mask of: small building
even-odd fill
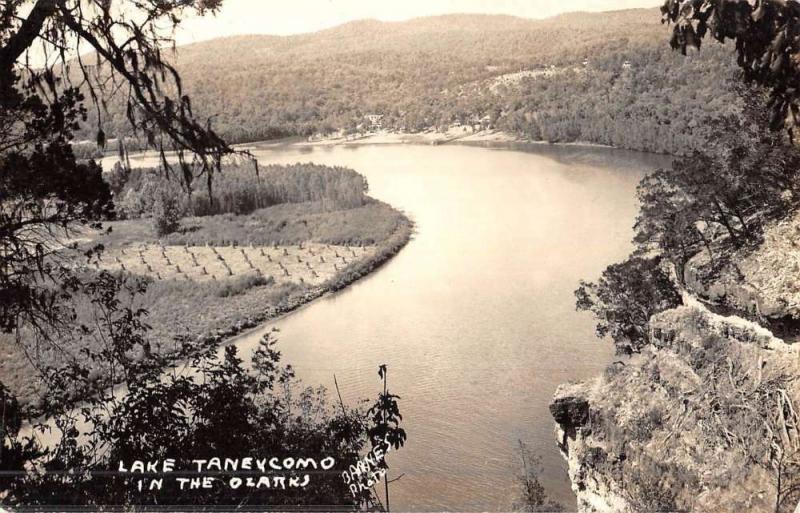
[[[490,116],[486,115],[482,117],[478,117],[477,115],[473,115],[470,119],[469,127],[475,132],[492,129],[493,127]]]
[[[385,117],[381,114],[368,114],[364,117],[369,123],[370,129],[382,129],[382,118]]]

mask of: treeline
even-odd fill
[[[604,13],[582,13],[535,21],[503,16],[453,15],[390,23],[371,21],[356,22],[313,34],[287,37],[259,36],[233,37],[182,47],[176,61],[197,114],[212,118],[214,128],[230,142],[240,143],[292,135],[328,134],[341,129],[351,132],[370,129],[364,115],[380,114],[383,127],[414,132],[458,123],[467,124],[488,116],[490,125],[535,139],[554,141],[584,140],[635,149],[685,154],[701,146],[706,139],[702,120],[722,117],[737,109],[736,97],[727,86],[720,87],[720,77],[735,77],[735,64],[729,48],[714,45],[686,60],[662,44],[668,33],[655,8]],[[112,103],[102,123],[110,138],[125,132],[125,109]],[[512,73],[554,71],[519,80],[506,80]],[[90,129],[81,134],[89,141],[96,137]]]
[[[162,169],[149,168],[127,170],[118,164],[107,177],[115,194],[115,203],[118,215],[123,218],[134,219],[149,215],[162,208],[164,195],[178,202],[180,215],[206,216],[229,213],[239,215],[248,214],[256,210],[280,204],[291,203],[317,202],[328,210],[356,208],[365,204],[368,186],[365,177],[348,168],[299,163],[291,165],[271,165],[257,169],[251,164],[225,166],[214,178],[210,194],[201,181],[190,195]]]

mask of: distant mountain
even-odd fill
[[[286,56],[314,59],[324,56],[380,51],[404,53],[450,51],[460,59],[473,60],[493,60],[501,57],[500,53],[511,50],[527,53],[526,62],[543,63],[570,57],[588,57],[595,47],[605,45],[608,41],[623,38],[638,42],[657,42],[659,35],[667,37],[669,30],[661,24],[659,9],[635,9],[600,13],[570,13],[543,20],[532,20],[503,15],[476,15],[458,14],[419,18],[398,22],[383,22],[375,20],[364,20],[351,22],[315,33],[290,36],[271,36],[257,35],[228,37],[185,46],[181,48],[181,54],[187,64],[208,53],[226,52],[232,49],[241,51],[235,59],[249,60],[256,56],[246,50],[281,53]],[[520,56],[508,56],[516,62]]]
[[[570,13],[539,21],[496,15],[446,15],[399,22],[358,21],[310,34],[287,36],[235,36],[180,47],[175,61],[198,114],[212,117],[217,130],[235,143],[285,135],[323,133],[343,128],[355,130],[369,113],[382,114],[384,126],[414,130],[460,122],[465,123],[488,116],[492,125],[539,139],[558,140],[582,139],[651,151],[680,152],[700,138],[687,115],[715,117],[736,109],[737,102],[723,82],[735,72],[729,48],[711,47],[687,59],[669,50],[669,29],[661,24],[658,9],[640,9],[598,13]],[[108,133],[124,130],[124,110],[112,108],[112,118],[105,126]]]

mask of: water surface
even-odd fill
[[[558,383],[586,378],[601,371],[612,359],[610,344],[595,339],[590,316],[575,312],[573,292],[580,278],[595,278],[605,266],[626,256],[630,250],[631,227],[637,210],[634,187],[645,172],[669,161],[662,157],[600,148],[542,146],[501,149],[455,145],[438,146],[384,145],[317,147],[263,145],[254,150],[262,164],[304,161],[352,167],[367,177],[372,195],[405,211],[416,223],[416,235],[404,250],[376,273],[273,324],[279,328],[280,350],[307,384],[332,386],[335,372],[346,403],[377,396],[380,385],[376,371],[379,364],[388,363],[390,390],[402,396],[400,404],[408,437],[407,446],[390,457],[390,477],[405,475],[391,486],[392,509],[423,511],[508,511],[519,491],[517,479],[521,467],[517,446],[520,439],[542,458],[544,484],[553,498],[574,509],[565,464],[557,451],[548,404]],[[261,336],[263,329],[238,340],[239,347],[250,351]]]

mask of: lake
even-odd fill
[[[566,465],[558,451],[548,404],[559,383],[591,377],[613,360],[611,342],[597,340],[589,314],[575,312],[573,292],[580,279],[595,279],[607,265],[625,257],[631,249],[632,226],[637,210],[635,187],[644,173],[670,161],[665,157],[603,148],[539,146],[506,147],[385,145],[339,146],[257,145],[252,148],[262,164],[304,161],[351,167],[367,177],[371,195],[405,211],[416,224],[415,237],[394,259],[366,278],[236,341],[247,355],[266,329],[277,326],[280,351],[307,385],[327,385],[335,399],[334,373],[346,404],[354,404],[361,398],[375,399],[380,389],[377,365],[388,364],[390,390],[402,397],[399,403],[408,437],[407,446],[389,456],[390,478],[405,475],[391,486],[392,509],[400,511],[508,511],[520,490],[517,478],[521,473],[519,439],[542,459],[542,482],[552,497],[574,510],[575,502],[566,474]]]

